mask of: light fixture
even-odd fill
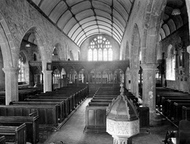
[[[172,14],[172,15],[177,16],[175,15],[180,15],[181,13],[180,9],[173,9]]]

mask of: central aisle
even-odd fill
[[[57,142],[61,141],[65,144],[111,144],[112,142],[112,136],[106,133],[93,133],[89,132],[87,133],[83,132],[85,127],[85,111],[86,107],[91,99],[92,98],[87,98],[77,110],[64,125],[63,125],[59,131],[55,132],[46,140],[45,144],[48,144],[52,142]]]
[[[60,141],[61,141],[65,144],[112,144],[113,142],[113,137],[106,133],[100,133],[90,132],[86,133],[84,132],[85,124],[85,111],[86,107],[91,99],[92,98],[87,98],[79,107],[69,119],[61,128],[59,131],[53,133],[45,142],[45,144],[54,144],[50,142],[57,142],[56,144],[61,144]],[[167,131],[173,129],[173,126],[166,121],[164,122],[163,120],[163,125],[152,127],[151,126],[148,133],[146,130],[141,130],[141,133],[134,137],[132,141],[132,144],[163,144],[162,140],[165,138],[165,135]]]

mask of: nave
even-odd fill
[[[188,124],[190,117],[190,49],[189,32],[190,26],[189,22],[190,18],[190,0],[0,0],[0,112],[0,134],[7,137],[0,137],[0,141],[5,142],[13,142],[21,144],[28,142],[36,144],[43,143],[50,138],[54,131],[68,130],[63,127],[72,119],[71,115],[78,111],[80,106],[87,97],[87,93],[77,86],[82,85],[88,85],[89,92],[93,92],[103,85],[111,84],[116,85],[122,82],[127,90],[127,94],[137,107],[137,111],[139,115],[133,110],[134,123],[140,121],[140,134],[137,134],[139,129],[138,125],[133,129],[127,130],[134,130],[137,135],[130,139],[128,143],[131,141],[140,143],[149,141],[153,143],[158,140],[161,144],[163,139],[170,140],[171,135],[169,130],[175,126],[178,132],[175,136],[180,140],[179,144],[190,144]],[[109,107],[109,111],[108,118],[113,118],[114,114],[111,108],[112,99],[116,98],[120,93],[107,94],[113,91],[107,89],[105,96],[90,96],[91,100],[81,113],[84,113],[81,126],[82,132],[79,136],[79,142],[84,143],[83,138],[88,144],[92,142],[91,138],[97,139],[94,135],[106,132],[106,112]],[[117,114],[125,113],[125,120],[131,119],[127,107],[119,103],[124,107],[126,111],[117,111]],[[121,140],[112,133],[109,138],[116,144],[122,144],[116,141]],[[142,107],[139,107],[135,100],[142,99]],[[117,102],[126,100],[121,94]],[[64,142],[67,143],[67,137],[72,137],[68,131]],[[127,133],[126,128],[119,132]],[[111,126],[115,127],[119,124],[116,122]],[[14,136],[10,139],[7,135]],[[182,120],[188,123],[181,123]],[[163,87],[158,90],[158,86]]]
[[[107,133],[88,132],[86,133],[84,132],[85,126],[85,109],[89,102],[90,102],[91,98],[87,98],[77,110],[70,118],[61,128],[61,129],[57,131],[52,133],[44,143],[48,144],[52,142],[58,142],[62,141],[65,144],[109,144],[113,143],[113,139],[112,136]],[[157,126],[141,129],[140,134],[139,134],[133,138],[132,139],[132,144],[163,144],[163,140],[165,139],[166,131],[169,130],[174,130],[178,129],[166,120],[163,120],[162,124]]]

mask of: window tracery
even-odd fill
[[[90,45],[88,51],[88,61],[112,61],[113,59],[113,53],[112,46],[109,40],[108,40],[104,37],[100,35],[99,35],[93,39],[90,43]]]

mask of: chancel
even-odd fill
[[[162,144],[190,144],[190,139],[189,125],[190,117],[190,44],[189,37],[190,0],[0,0],[0,125],[0,143],[37,144],[63,143],[68,144]]]

